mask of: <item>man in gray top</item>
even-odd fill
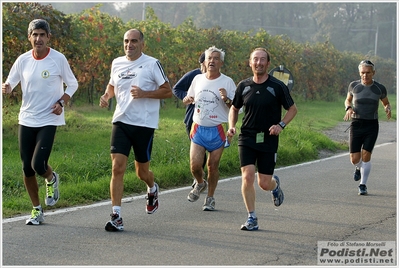
[[[350,127],[350,137],[349,141],[350,157],[351,163],[356,166],[354,174],[354,181],[360,181],[359,188],[359,195],[367,195],[367,190],[366,184],[371,170],[371,154],[378,136],[379,129],[378,116],[378,111],[379,101],[382,101],[387,118],[390,119],[391,115],[391,107],[387,95],[387,90],[383,85],[373,80],[375,72],[375,66],[370,60],[362,60],[358,67],[361,79],[350,83],[346,99],[344,103],[346,113],[344,117],[344,121],[352,120]]]

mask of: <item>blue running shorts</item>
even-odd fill
[[[226,137],[224,131],[223,126],[220,124],[216,126],[210,127],[201,126],[196,123],[193,123],[190,133],[190,138],[192,142],[205,148],[209,153],[223,146],[225,142]]]

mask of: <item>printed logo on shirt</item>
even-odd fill
[[[129,68],[126,72],[123,72],[118,75],[119,78],[122,79],[132,79],[136,77],[137,77],[137,73],[136,72],[132,72]]]
[[[42,75],[41,73],[42,78],[46,79],[49,78],[50,74],[51,73],[47,70],[42,71]]]
[[[267,90],[274,96],[276,96],[274,89],[275,88],[269,87],[267,87]]]
[[[243,96],[247,94],[248,92],[249,90],[250,92],[251,87],[250,86],[246,86],[244,89],[242,94]]]
[[[201,91],[195,96],[199,98],[196,101],[197,109],[197,113],[201,114],[200,115],[200,118],[203,119],[206,117],[212,118],[216,118],[217,117],[212,117],[216,108],[218,107],[220,102],[220,98],[211,90],[207,89],[205,89]]]

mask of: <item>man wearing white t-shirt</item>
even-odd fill
[[[117,104],[112,121],[111,147],[112,175],[110,185],[110,190],[112,206],[111,220],[106,223],[105,231],[120,231],[124,229],[121,213],[121,202],[123,194],[123,178],[127,165],[128,158],[131,148],[133,148],[135,159],[135,168],[137,177],[147,184],[147,197],[146,212],[152,215],[158,208],[158,198],[159,188],[154,179],[154,175],[149,167],[155,128],[158,128],[160,100],[172,97],[172,91],[167,76],[158,60],[141,52],[144,47],[144,36],[142,32],[136,29],[130,29],[124,35],[124,50],[126,55],[113,60],[109,83],[104,94],[100,99],[100,107],[108,107],[108,102],[112,97],[116,98]]]
[[[213,46],[209,48],[205,51],[205,59],[204,63],[207,69],[206,73],[195,76],[187,93],[187,95],[183,100],[184,105],[195,103],[195,108],[193,118],[193,122],[190,134],[191,141],[190,152],[190,169],[197,182],[192,190],[187,197],[190,202],[194,202],[198,200],[201,192],[207,187],[207,183],[203,178],[204,171],[202,165],[205,153],[208,151],[209,155],[207,163],[208,175],[208,192],[202,208],[205,211],[211,211],[215,210],[215,201],[214,194],[219,178],[219,164],[224,148],[226,138],[222,123],[228,122],[229,109],[236,87],[234,81],[229,77],[221,73],[220,69],[223,65],[225,53],[224,51]]]
[[[30,218],[26,221],[26,225],[40,225],[44,220],[43,210],[39,200],[38,187],[36,173],[46,180],[46,192],[45,205],[54,206],[59,199],[59,177],[48,164],[49,159],[53,144],[57,126],[65,125],[64,106],[76,91],[78,87],[78,83],[64,55],[46,45],[51,36],[49,23],[42,19],[35,19],[28,24],[28,38],[32,46],[32,50],[20,55],[14,63],[7,79],[2,86],[3,93],[10,93],[20,82],[22,91],[22,103],[19,114],[18,140],[24,175],[24,183],[31,200],[33,207]],[[67,86],[64,92],[64,82]]]

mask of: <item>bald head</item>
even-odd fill
[[[142,55],[142,51],[144,47],[144,37],[143,33],[139,30],[135,29],[129,29],[124,35],[124,49],[126,56],[128,60],[133,61],[137,59]]]

